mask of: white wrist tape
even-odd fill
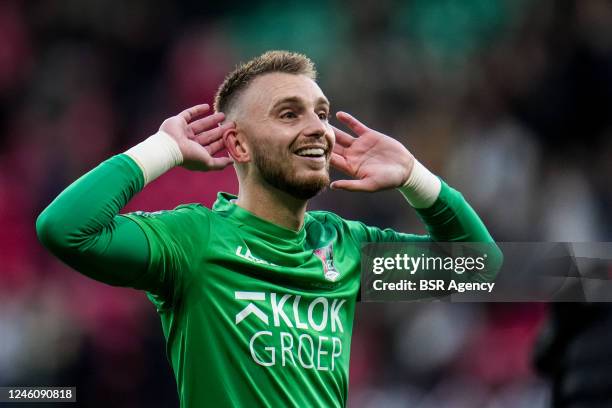
[[[434,204],[440,193],[441,187],[441,181],[423,165],[415,159],[413,168],[409,177],[404,186],[400,187],[399,190],[414,208],[427,208]]]
[[[177,142],[169,135],[163,131],[159,131],[140,143],[127,150],[125,153],[135,161],[141,169],[143,173],[145,185],[152,181],[167,171],[183,162],[183,157]]]

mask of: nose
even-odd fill
[[[317,113],[311,112],[307,117],[307,121],[306,125],[304,129],[304,136],[315,137],[320,138],[324,136],[327,130],[326,122],[322,120]]]

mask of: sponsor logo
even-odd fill
[[[332,299],[320,296],[307,302],[299,295],[259,292],[235,291],[235,299],[249,302],[235,317],[235,324],[243,326],[246,319],[253,323],[252,319],[258,319],[268,330],[261,330],[254,332],[249,341],[249,351],[254,362],[263,366],[292,366],[321,371],[334,370],[343,351],[344,330],[342,320],[347,316],[343,308],[347,299]],[[263,305],[267,305],[268,315],[262,310]]]
[[[259,308],[252,303],[249,303],[243,310],[236,315],[235,320],[236,325],[238,324],[248,316],[251,314],[254,314],[267,325],[268,323],[268,316],[263,313]],[[235,291],[235,298],[239,300],[265,301],[265,293],[261,292],[243,292]]]

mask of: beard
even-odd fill
[[[307,200],[314,197],[325,189],[330,183],[328,163],[326,165],[326,170],[324,174],[305,175],[300,176],[292,167],[289,160],[285,161],[278,158],[274,158],[260,150],[259,146],[255,145],[253,148],[253,157],[254,163],[265,182],[278,189],[298,199]]]

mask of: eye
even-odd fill
[[[283,119],[293,119],[297,117],[297,115],[292,111],[286,111],[282,113],[281,112],[280,118]]]
[[[321,111],[318,115],[321,120],[328,120],[328,113],[324,111],[322,113]]]

